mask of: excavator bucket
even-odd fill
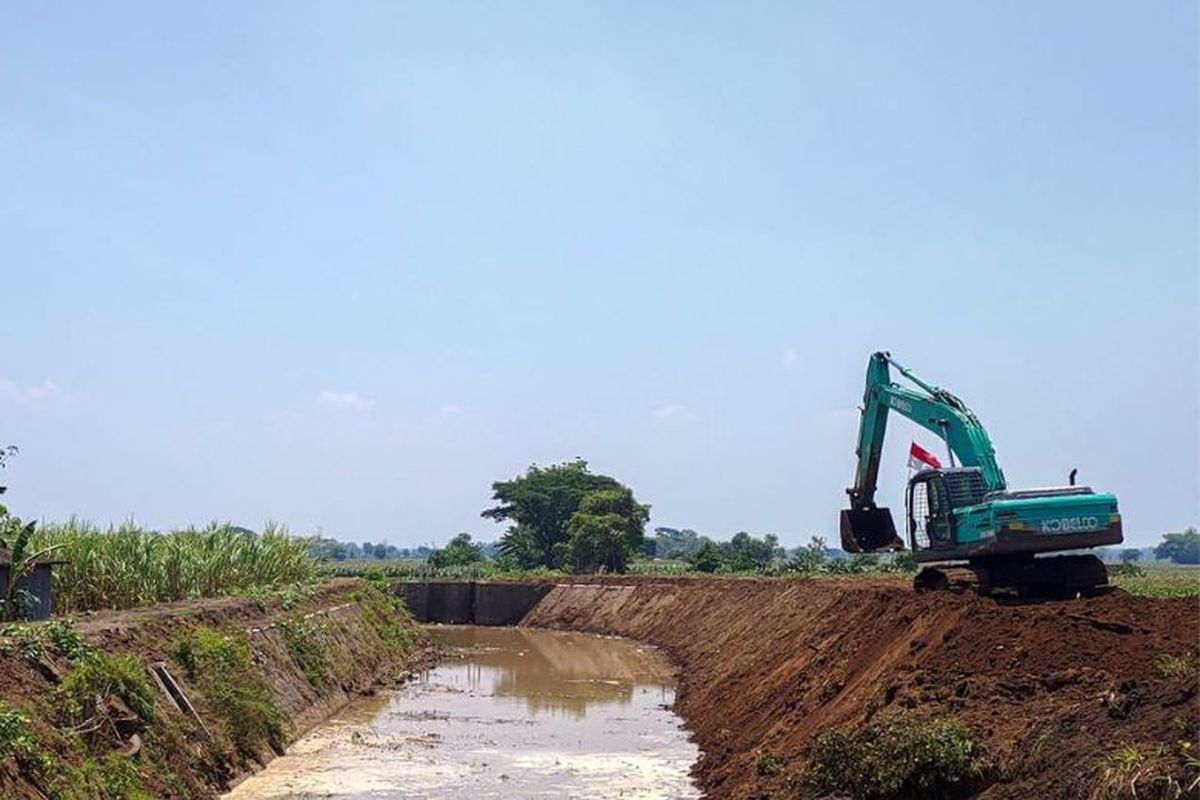
[[[842,549],[848,552],[855,553],[902,549],[904,544],[897,535],[889,508],[871,508],[869,509],[845,509],[840,512],[840,528]]]

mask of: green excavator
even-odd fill
[[[923,468],[911,476],[906,491],[907,542],[917,563],[925,566],[914,579],[917,590],[972,589],[984,595],[999,590],[1026,596],[1070,597],[1102,593],[1108,589],[1106,567],[1094,554],[1045,555],[1120,543],[1124,539],[1116,496],[1075,485],[1075,470],[1071,471],[1068,486],[1018,490],[1009,489],[986,430],[964,403],[950,392],[927,383],[896,362],[887,352],[876,352],[870,359],[861,416],[854,487],[847,490],[851,507],[840,512],[841,547],[851,553],[903,550],[890,510],[876,505],[877,478],[889,412],[899,413],[942,438],[949,453],[949,467]],[[892,367],[912,384],[904,387],[892,381]]]

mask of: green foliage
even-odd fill
[[[1160,656],[1158,663],[1160,675],[1170,678],[1190,676],[1196,673],[1197,669],[1196,654],[1192,652],[1185,652],[1177,655],[1167,654]]]
[[[0,653],[7,654],[15,651],[23,658],[32,662],[40,660],[45,651],[45,643],[43,639],[41,627],[33,624],[10,623],[0,628]]]
[[[96,697],[117,696],[144,721],[151,722],[155,717],[154,693],[145,671],[137,657],[132,655],[110,655],[101,651],[94,650],[77,662],[77,666],[62,680],[57,691],[74,724],[78,724],[95,714],[94,701]]]
[[[762,570],[775,559],[784,557],[784,550],[779,546],[777,536],[768,534],[759,539],[744,531],[735,534],[729,542],[719,544],[726,562],[733,571],[747,571]]]
[[[705,573],[714,573],[723,565],[723,558],[720,550],[713,541],[705,540],[700,546],[691,561],[691,566],[697,571]]]
[[[635,502],[630,490],[611,477],[590,473],[585,460],[577,460],[543,468],[532,465],[525,474],[509,481],[500,481],[493,484],[493,499],[499,504],[482,512],[484,518],[513,523],[500,541],[500,551],[524,568],[536,567],[559,568],[573,555],[569,541],[573,533],[581,533],[588,541],[580,541],[576,550],[583,561],[594,561],[597,554],[609,555],[611,540],[621,534],[636,542],[626,556],[626,562],[641,546],[641,531],[649,515],[649,507]],[[620,516],[620,520],[607,519],[599,520],[581,519],[570,529],[573,517],[581,511],[588,516]],[[589,509],[584,508],[584,498],[597,493]]]
[[[434,551],[429,558],[430,564],[437,568],[464,566],[478,563],[484,560],[482,545],[473,543],[470,533],[462,532],[457,535],[442,549]]]
[[[671,528],[659,527],[654,530],[655,536],[653,540],[654,549],[652,555],[659,559],[692,559],[703,544],[702,538],[698,535],[696,531],[689,529],[680,530]]]
[[[325,629],[323,624],[318,624],[300,614],[292,618],[283,620],[278,623],[286,648],[291,658],[303,671],[307,679],[319,692],[324,693],[331,689],[329,674],[332,667],[325,647],[319,638]]]
[[[823,537],[813,536],[808,545],[800,549],[784,566],[785,571],[794,572],[807,576],[815,574],[823,570],[828,560],[826,541]]]
[[[1139,561],[1142,556],[1141,550],[1137,548],[1125,548],[1120,551],[1120,559],[1122,563],[1129,563]]]
[[[288,718],[276,703],[271,687],[253,662],[249,637],[244,631],[232,629],[224,632],[200,625],[172,642],[172,656],[212,706],[223,714],[235,747],[246,758],[256,758],[264,745],[280,753],[287,738]]]
[[[29,715],[23,711],[12,708],[0,701],[0,763],[12,757],[25,762],[44,760],[45,756],[31,731]]]
[[[1178,564],[1200,564],[1200,533],[1196,528],[1190,527],[1181,533],[1169,533],[1164,535],[1161,543],[1155,547],[1155,558],[1160,559],[1168,559]]]
[[[624,572],[631,557],[641,549],[643,542],[643,530],[649,514],[648,507],[637,503],[629,489],[623,488],[593,491],[583,496],[578,509],[572,516],[566,528],[567,544],[565,563],[577,572],[592,572],[601,569],[612,572]]]
[[[96,653],[96,649],[79,633],[70,619],[56,618],[46,623],[43,628],[49,640],[62,655],[73,665],[82,663],[90,658]]]
[[[227,524],[214,523],[203,529],[189,528],[164,534],[146,530],[130,522],[106,530],[72,519],[66,523],[39,527],[35,537],[38,547],[61,547],[55,555],[67,562],[54,571],[55,604],[57,613],[105,608],[125,608],[191,598],[250,593],[311,582],[316,576],[316,562],[310,557],[306,541],[289,536],[285,529],[269,526],[260,534]]]
[[[1134,595],[1159,598],[1200,598],[1200,567],[1193,565],[1177,565],[1147,563],[1143,565],[1108,565],[1110,583]]]
[[[923,797],[964,798],[981,789],[993,770],[993,765],[960,722],[950,718],[922,721],[894,717],[858,728],[829,731],[818,736],[813,745],[808,779],[818,793],[852,797],[856,800],[886,800]]]
[[[755,768],[757,775],[765,777],[771,777],[779,775],[783,773],[785,769],[785,763],[780,759],[768,753],[763,752],[756,757],[755,764]]]
[[[365,619],[369,622],[383,641],[401,654],[408,652],[413,643],[415,624],[401,599],[388,591],[365,581],[361,588],[351,596],[359,604]]]

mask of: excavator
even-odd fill
[[[972,590],[984,595],[999,591],[1026,597],[1069,597],[1097,595],[1108,590],[1106,566],[1093,554],[1064,552],[1116,544],[1124,540],[1116,496],[1075,485],[1075,469],[1070,472],[1069,485],[1034,489],[1009,489],[987,432],[972,411],[956,396],[919,378],[885,352],[875,352],[869,361],[859,432],[854,486],[847,490],[850,508],[841,511],[840,528],[842,548],[851,553],[882,552],[904,549],[889,509],[876,504],[877,479],[889,412],[896,412],[940,437],[949,453],[949,466],[919,469],[909,480],[906,491],[907,543],[921,569],[913,583],[918,590]],[[893,382],[893,367],[910,385]]]

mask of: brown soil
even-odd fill
[[[660,645],[678,664],[681,686],[677,707],[703,751],[695,775],[708,796],[716,798],[807,796],[802,777],[813,736],[836,726],[858,726],[878,714],[908,713],[922,717],[956,716],[986,747],[999,768],[979,797],[1004,798],[1109,796],[1102,761],[1119,747],[1133,743],[1146,756],[1139,788],[1148,797],[1156,774],[1191,781],[1180,742],[1195,742],[1198,720],[1196,657],[1200,612],[1195,601],[1134,598],[1119,592],[1100,598],[1012,606],[971,595],[915,592],[897,580],[782,580],[660,579],[557,586],[521,624],[628,636]],[[765,754],[787,765],[782,775],[760,775],[756,765]],[[1183,674],[1165,674],[1163,658],[1188,657]]]

